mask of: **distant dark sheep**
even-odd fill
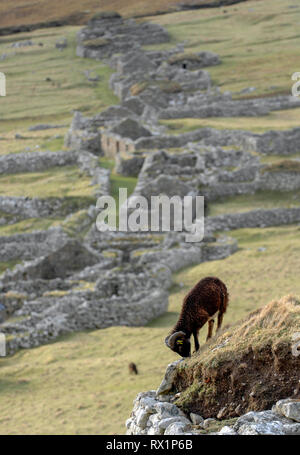
[[[184,299],[181,312],[178,321],[169,335],[165,338],[165,343],[169,348],[183,357],[190,357],[191,348],[190,338],[193,334],[196,352],[199,348],[198,333],[201,327],[208,321],[208,333],[206,341],[212,336],[214,321],[214,317],[218,312],[218,320],[217,331],[221,327],[223,316],[227,308],[229,297],[225,284],[219,279],[215,277],[206,277],[197,283],[193,289],[188,293]]]
[[[136,374],[137,376],[138,372],[138,371],[135,363],[131,362],[129,365],[129,373],[134,374]]]

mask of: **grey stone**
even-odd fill
[[[51,129],[55,129],[64,127],[67,125],[49,124],[39,124],[32,126],[28,128],[28,131],[39,131]]]
[[[117,53],[125,53],[131,51],[135,48],[139,48],[140,45],[164,43],[169,40],[169,36],[165,29],[159,25],[145,22],[138,24],[132,19],[125,20],[121,17],[109,17],[93,19],[89,21],[88,26],[81,30],[77,35],[78,41],[76,52],[78,56],[99,59],[108,58]]]
[[[237,434],[232,427],[228,426],[225,426],[216,434],[221,435],[235,435]]]
[[[146,425],[150,415],[149,413],[142,409],[141,409],[137,412],[136,417],[136,423],[141,429],[145,429],[146,427]]]
[[[204,421],[203,417],[201,415],[193,413],[190,413],[190,418],[192,422],[194,425],[198,425],[202,426]]]
[[[300,422],[300,400],[290,399],[284,399],[286,400],[281,400],[276,403],[275,408],[276,412],[284,416],[297,422]]]
[[[77,156],[76,152],[64,151],[58,152],[39,152],[17,153],[9,154],[0,156],[0,174],[10,174],[26,172],[36,172],[58,166],[67,166],[77,164]]]
[[[123,120],[118,124],[116,125],[109,131],[115,134],[135,140],[141,137],[148,137],[152,135],[150,131],[142,126],[139,122],[130,118],[127,118]]]
[[[158,396],[161,394],[165,394],[172,390],[173,385],[173,381],[177,371],[177,367],[181,360],[178,360],[174,362],[170,364],[169,364],[166,370],[164,378],[162,382],[157,390],[156,395]]]
[[[116,173],[126,176],[128,176],[137,177],[143,165],[145,157],[141,156],[134,156],[131,158],[126,159],[122,159],[121,157],[116,156],[116,167],[115,169]]]
[[[208,418],[204,420],[202,425],[204,429],[208,429],[211,425],[212,424],[217,421],[216,420],[215,418]]]
[[[166,435],[179,435],[186,434],[191,428],[191,427],[190,423],[174,422],[176,423],[173,423],[167,427],[164,433]]]
[[[142,115],[145,108],[145,104],[141,101],[139,97],[137,97],[131,96],[133,97],[128,97],[122,104],[123,106],[131,111],[133,111],[136,115],[140,116]]]
[[[158,424],[159,428],[165,430],[172,424],[175,423],[185,426],[190,427],[191,424],[189,420],[186,418],[182,416],[183,417],[179,417],[175,416],[177,417],[170,417],[162,419]]]

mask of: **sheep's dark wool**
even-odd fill
[[[138,372],[138,371],[135,363],[131,362],[129,365],[129,372],[132,374],[136,374],[137,376]]]
[[[184,357],[190,356],[190,338],[193,334],[195,345],[195,351],[199,349],[198,335],[199,331],[207,321],[208,323],[208,331],[207,340],[211,338],[214,324],[214,316],[218,313],[218,321],[217,330],[219,330],[222,324],[223,316],[227,308],[229,297],[226,285],[219,279],[215,277],[206,277],[197,283],[186,296],[184,299],[181,312],[178,321],[165,341],[166,345],[171,349]]]

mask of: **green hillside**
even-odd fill
[[[181,271],[174,276],[175,284],[170,295],[168,312],[145,327],[132,328],[116,327],[66,336],[54,343],[33,349],[18,352],[12,357],[0,358],[0,434],[119,434],[125,432],[125,421],[130,415],[136,393],[158,387],[168,363],[176,360],[177,356],[165,347],[163,340],[176,320],[185,293],[202,277],[213,274],[224,280],[230,292],[230,304],[224,320],[225,325],[235,323],[251,311],[287,294],[300,295],[300,285],[297,275],[300,265],[300,227],[295,225],[275,228],[239,230],[227,233],[239,240],[239,251],[226,259],[205,263]],[[0,37],[0,54],[7,53],[7,58],[0,62],[0,70],[7,75],[7,98],[0,98],[0,155],[28,150],[62,150],[64,137],[76,109],[89,116],[119,102],[107,86],[112,70],[99,61],[75,57],[75,38],[79,26],[69,26],[37,30],[32,32]],[[214,81],[223,91],[230,90],[237,92],[247,87],[256,87],[255,95],[289,93],[291,86],[291,74],[298,70],[300,4],[291,9],[291,0],[252,0],[226,8],[226,14],[222,8],[180,12],[150,17],[151,20],[166,26],[173,38],[168,46],[187,40],[186,51],[209,50],[219,53],[223,63],[209,69]],[[71,168],[62,172],[54,169],[32,175],[0,176],[0,194],[21,195],[24,188],[30,197],[35,193],[47,197],[63,193],[70,196],[91,197],[90,186]],[[260,132],[269,129],[283,129],[299,126],[299,108],[290,111],[274,112],[262,118],[188,119],[165,122],[173,132],[186,131],[202,126],[249,129]],[[249,208],[262,207],[266,200],[270,207],[274,206],[274,195],[259,194],[254,197],[238,197],[212,206],[213,214]],[[0,235],[46,228],[61,221],[37,219],[0,227]],[[133,179],[125,179],[113,174],[112,189],[115,194],[119,186],[125,184],[131,191],[136,183]],[[28,132],[28,128],[38,123],[54,123],[60,125],[56,130]],[[11,48],[9,44],[27,38],[44,44],[21,48]],[[101,76],[98,85],[88,82],[83,73],[87,68]],[[55,48],[55,41],[63,36],[68,39],[68,48],[61,52]],[[137,376],[128,375],[128,362],[136,362],[139,372]],[[24,21],[45,20],[39,15],[27,15]],[[62,14],[70,14],[75,2],[62,2],[70,9]],[[7,18],[7,24],[12,26],[15,17],[13,11]],[[282,197],[282,205],[288,205],[291,194]],[[94,1],[84,8],[98,11]],[[17,2],[9,6],[7,14],[17,8]],[[56,14],[57,2],[48,3]],[[117,9],[117,2],[112,2],[109,9]],[[0,264],[0,271],[13,264]],[[206,332],[201,333],[200,342],[204,342]],[[26,2],[19,0],[20,6]]]

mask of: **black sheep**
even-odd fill
[[[134,374],[136,374],[137,376],[138,372],[138,371],[135,363],[133,362],[132,361],[129,365],[129,373]]]
[[[206,277],[197,283],[192,290],[188,293],[184,299],[181,312],[178,321],[171,332],[165,340],[165,343],[169,348],[183,357],[189,357],[191,348],[190,338],[193,334],[195,345],[195,350],[199,350],[198,333],[201,327],[208,321],[208,330],[207,341],[212,335],[214,321],[214,317],[218,312],[218,320],[217,331],[221,327],[223,316],[227,308],[229,297],[225,284],[219,279],[215,277]]]

